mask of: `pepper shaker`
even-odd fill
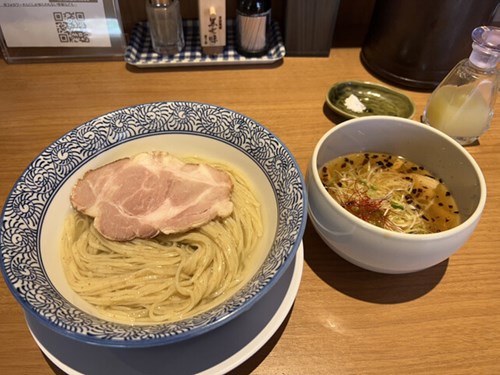
[[[154,51],[160,54],[175,54],[181,51],[185,46],[183,27],[179,0],[146,0],[146,12],[148,20],[150,34]]]

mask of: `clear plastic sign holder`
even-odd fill
[[[118,3],[118,0],[0,0],[0,45],[5,59],[8,63],[77,60],[122,60],[126,46]]]

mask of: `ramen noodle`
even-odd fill
[[[67,217],[62,238],[62,258],[64,271],[71,288],[97,311],[98,315],[108,320],[130,324],[147,324],[171,322],[186,318],[210,309],[228,298],[248,280],[257,266],[250,264],[253,259],[263,259],[254,256],[263,228],[260,205],[246,180],[235,170],[225,165],[210,163],[214,167],[224,170],[229,174],[233,182],[232,200],[234,208],[230,216],[213,220],[202,226],[183,233],[161,234],[152,239],[136,239],[122,242],[106,239],[93,227],[91,218],[75,211]]]

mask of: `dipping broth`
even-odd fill
[[[423,167],[400,156],[382,153],[368,153],[350,154],[336,158],[328,162],[320,168],[319,172],[321,180],[329,194],[346,209],[356,216],[376,226],[393,231],[414,234],[424,234],[435,233],[450,229],[461,223],[458,208],[452,194],[441,180]]]

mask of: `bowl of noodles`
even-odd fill
[[[188,102],[157,102],[120,109],[91,120],[75,128],[50,145],[31,163],[18,180],[5,203],[0,238],[3,276],[12,293],[30,319],[57,335],[94,347],[141,349],[179,343],[213,331],[247,312],[273,288],[294,259],[304,231],[307,205],[304,181],[295,159],[284,145],[266,128],[245,116],[227,109],[207,104]],[[173,195],[184,197],[182,203],[151,211],[146,228],[160,215],[174,217],[180,212],[188,212],[196,204],[206,204],[198,211],[203,212],[218,204],[206,203],[212,196],[196,197],[195,186],[211,185],[211,173],[222,174],[230,185],[229,210],[178,230],[165,230],[163,223],[153,235],[140,236],[137,231],[144,226],[146,216],[134,211],[135,219],[127,224],[136,235],[116,239],[97,225],[97,220],[115,227],[121,222],[116,216],[106,218],[81,209],[72,199],[77,185],[83,181],[87,184],[86,193],[99,194],[112,185],[112,191],[94,199],[108,201],[119,190],[125,197],[118,211],[127,217],[133,210],[128,205],[133,197],[151,188],[150,180],[172,172],[185,175],[184,185],[162,201],[174,201]],[[113,169],[124,160],[131,163],[134,174],[91,182],[94,171],[108,171],[109,165]],[[145,199],[157,199],[166,188],[162,187]],[[162,169],[153,169],[151,160],[160,158]],[[195,183],[193,171],[201,173]],[[219,194],[218,187],[212,188],[211,194]]]
[[[486,201],[486,184],[479,166],[467,151],[451,138],[432,128],[411,120],[387,116],[375,116],[350,120],[334,127],[321,138],[314,149],[308,168],[306,179],[309,201],[309,216],[316,230],[328,246],[347,261],[369,270],[384,273],[408,273],[426,269],[445,260],[464,245],[478,224]]]

